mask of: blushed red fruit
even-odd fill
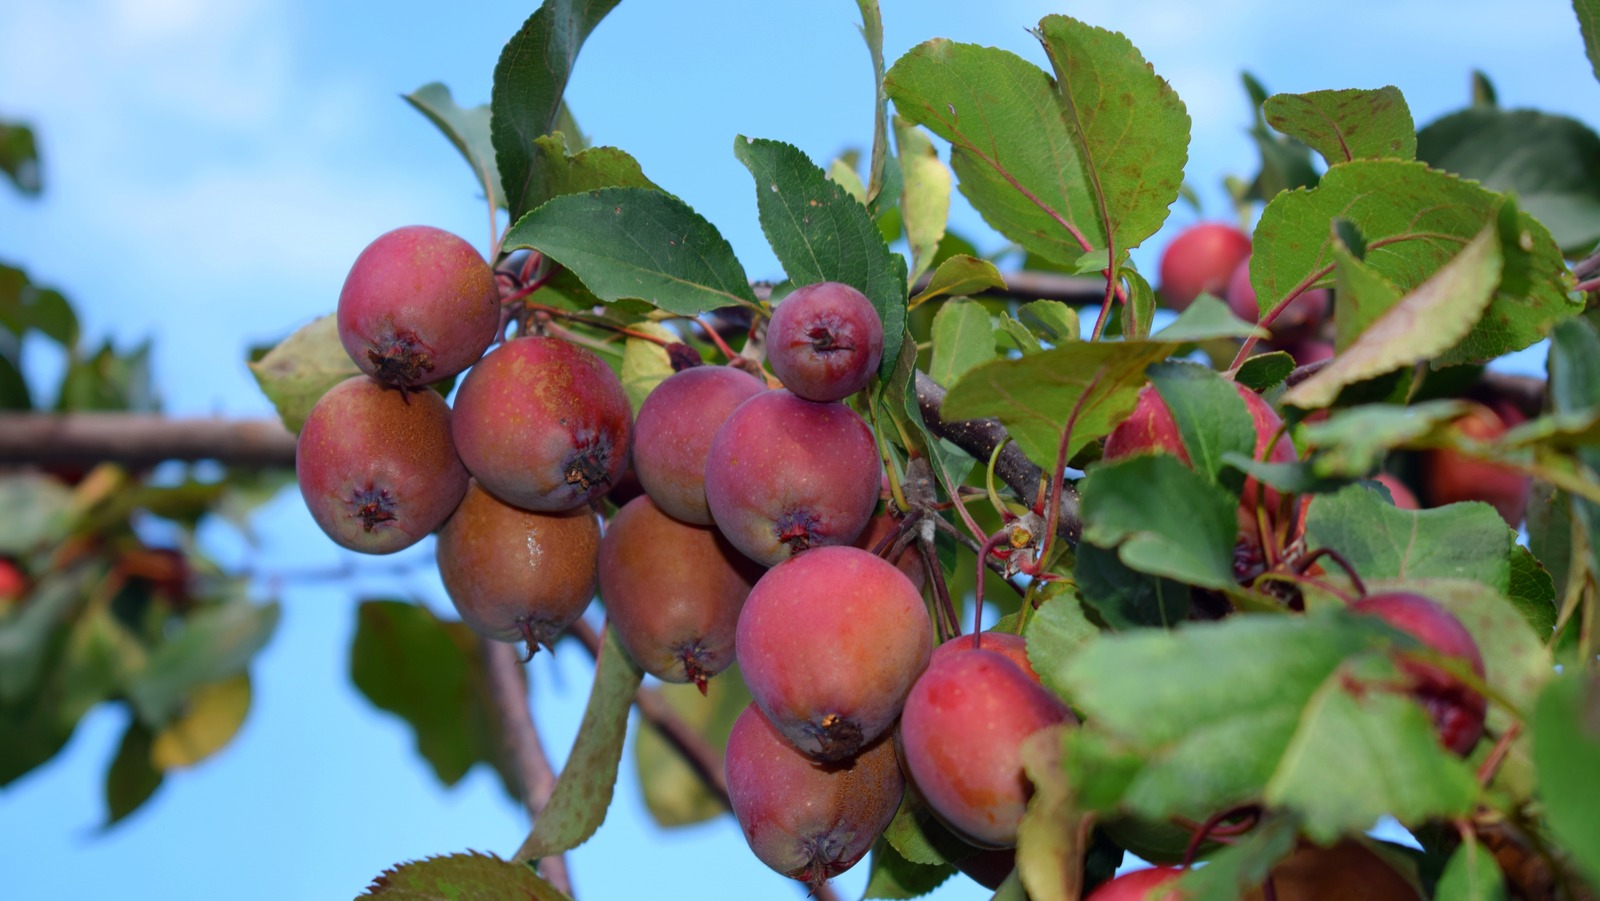
[[[533,336],[508,341],[484,357],[463,379],[455,401],[455,442],[464,464],[482,486],[501,500],[529,510],[556,511],[579,507],[604,494],[621,476],[627,465],[633,412],[618,376],[592,352],[556,338]]]
[[[864,388],[879,366],[883,350],[883,322],[865,295],[849,285],[837,282],[823,282],[799,287],[782,299],[775,308],[767,331],[767,354],[772,370],[788,390],[805,399],[821,402],[838,401]]]
[[[531,653],[535,645],[549,646],[559,634],[582,614],[595,592],[600,535],[597,519],[590,508],[544,513],[522,510],[496,499],[474,482],[462,503],[439,534],[436,551],[441,580],[463,620],[481,635],[506,642],[527,641]]]
[[[1021,669],[1033,682],[1042,684],[1026,654],[1026,646],[1024,637],[1010,633],[993,631],[981,633],[979,641],[975,646],[972,635],[960,635],[943,642],[934,649],[930,659],[930,668],[943,658],[969,650],[984,650],[999,654]]]
[[[1274,343],[1280,345],[1291,344],[1309,338],[1327,317],[1331,306],[1331,292],[1322,287],[1303,292],[1282,311],[1268,328]],[[1249,322],[1258,322],[1262,314],[1255,290],[1250,280],[1249,261],[1247,256],[1230,275],[1226,290],[1226,299],[1235,315]],[[1296,361],[1302,365],[1306,362],[1296,357]]]
[[[1153,385],[1146,385],[1138,394],[1134,412],[1114,429],[1105,442],[1103,457],[1109,460],[1140,453],[1157,452],[1175,455],[1188,466],[1191,461],[1172,413]],[[1236,381],[1233,386],[1250,412],[1256,437],[1253,455],[1258,461],[1266,457],[1271,442],[1270,463],[1293,462],[1296,458],[1293,445],[1287,435],[1277,435],[1283,423],[1277,413],[1258,394]],[[1256,508],[1260,490],[1255,478],[1246,478],[1241,496],[1243,508],[1251,514]],[[1267,488],[1264,493],[1267,509],[1276,510],[1279,497],[1277,490]]]
[[[901,716],[900,738],[909,776],[930,807],[943,821],[975,844],[985,847],[1013,846],[1031,788],[1022,766],[1021,742],[1039,729],[1073,719],[1069,709],[1010,660],[998,652],[978,649],[946,653],[930,663],[911,690]]]
[[[1407,510],[1417,510],[1421,508],[1414,493],[1396,476],[1387,472],[1381,472],[1375,476],[1374,480],[1382,484],[1390,493],[1391,499],[1397,508]]]
[[[1426,451],[1421,468],[1422,492],[1431,507],[1466,501],[1480,501],[1491,504],[1512,528],[1519,526],[1525,516],[1531,484],[1529,477],[1503,465],[1469,458],[1451,449]],[[1462,434],[1477,441],[1491,441],[1505,433],[1514,422],[1507,422],[1506,415],[1517,415],[1508,408],[1502,413],[1481,404],[1475,404],[1467,415],[1455,424]]]
[[[1084,901],[1177,901],[1179,896],[1175,890],[1163,892],[1154,890],[1180,879],[1184,871],[1176,867],[1152,867],[1145,869],[1126,872],[1104,883],[1088,896]]]
[[[818,547],[772,568],[754,585],[738,622],[736,645],[741,672],[757,704],[777,728],[801,751],[817,760],[834,761],[853,755],[892,726],[914,681],[928,664],[932,646],[932,627],[920,594],[899,569],[874,555],[852,547]]]
[[[893,818],[903,795],[904,783],[891,737],[886,735],[854,757],[831,764],[819,764],[798,753],[752,703],[741,713],[731,730],[725,752],[725,772],[731,808],[756,856],[775,871],[815,887],[859,862]]]
[[[740,609],[762,569],[733,548],[714,528],[685,524],[661,512],[648,496],[640,496],[621,508],[607,527],[599,550],[599,587],[611,627],[635,661],[647,672],[669,682],[695,682],[704,690],[705,682],[734,662],[734,640]]]
[[[406,392],[389,388],[363,374],[340,382],[319,399],[306,419],[296,444],[296,473],[301,493],[315,521],[338,545],[364,553],[387,554],[409,547],[440,526],[462,500],[467,488],[467,474],[452,442],[451,410],[434,391]]]
[[[894,531],[901,521],[886,511],[873,516],[866,527],[853,543],[854,547],[871,552]],[[924,589],[926,582],[926,574],[921,557],[913,543],[907,545],[893,562],[908,577],[919,592]]]
[[[674,374],[656,386],[641,405],[634,424],[633,452],[634,468],[642,486],[663,512],[685,522],[710,526],[714,521],[706,500],[705,483],[706,462],[713,436],[734,410],[745,401],[766,390],[766,386],[753,375],[730,366],[696,366]]]
[[[0,607],[8,606],[21,600],[28,590],[28,581],[25,575],[15,561],[8,558],[0,557]]]
[[[1185,230],[1172,240],[1163,251],[1159,265],[1161,298],[1168,307],[1182,312],[1201,292],[1220,297],[1239,262],[1247,258],[1251,249],[1251,238],[1236,227],[1222,223],[1201,223]]]
[[[882,467],[871,431],[859,415],[841,403],[818,403],[801,399],[784,389],[760,393],[738,406],[713,437],[705,468],[705,493],[716,525],[744,554],[765,565],[774,565],[812,547],[851,544],[865,528],[877,503]]]
[[[1394,592],[1367,596],[1353,603],[1349,609],[1359,614],[1377,617],[1397,629],[1414,637],[1427,648],[1443,656],[1463,660],[1480,680],[1485,676],[1484,664],[1478,646],[1470,633],[1455,616],[1432,599],[1417,594]],[[1487,699],[1439,666],[1413,659],[1403,659],[1399,666],[1410,682],[1412,695],[1424,706],[1433,722],[1442,744],[1459,755],[1467,755],[1482,736],[1487,707]]]
[[[500,296],[491,268],[471,245],[451,233],[427,226],[410,226],[393,230],[377,238],[358,256],[344,284],[338,303],[337,322],[341,343],[362,371],[380,380],[403,387],[415,387],[442,380],[463,371],[481,357],[500,328]]]
[[[1336,355],[1334,345],[1326,341],[1314,338],[1309,338],[1288,344],[1281,348],[1290,355],[1297,366],[1304,366],[1314,363],[1333,359]]]

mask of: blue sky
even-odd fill
[[[155,339],[155,378],[170,412],[260,415],[270,411],[241,362],[249,344],[274,339],[333,307],[349,262],[376,234],[410,222],[449,228],[485,249],[487,217],[454,150],[397,96],[439,79],[464,103],[486,101],[494,58],[533,4],[314,3],[309,0],[12,0],[0,6],[0,117],[31,120],[39,129],[48,189],[39,203],[0,190],[0,255],[72,296],[92,338]],[[425,546],[408,553],[416,574],[283,589],[283,626],[257,664],[255,709],[227,752],[170,780],[144,811],[105,835],[99,782],[124,724],[118,711],[92,714],[56,761],[0,793],[0,883],[7,898],[272,898],[349,898],[392,861],[468,848],[510,853],[526,824],[484,771],[451,790],[438,789],[400,722],[372,710],[347,682],[346,657],[359,592],[400,594],[446,608]],[[1238,71],[1249,68],[1276,91],[1398,85],[1421,124],[1465,103],[1471,68],[1488,71],[1505,106],[1533,106],[1599,122],[1600,97],[1567,3],[1539,0],[1510,9],[1502,0],[1349,0],[1334,7],[1262,0],[1076,2],[885,0],[888,58],[934,36],[1005,47],[1044,63],[1027,29],[1045,13],[1062,12],[1126,33],[1185,100],[1195,124],[1188,176],[1214,218],[1228,216],[1219,181],[1254,165]],[[568,96],[587,134],[633,153],[653,180],[681,196],[721,228],[753,278],[782,275],[757,226],[752,182],[730,152],[735,134],[793,141],[820,163],[871,138],[870,70],[851,2],[631,2],[614,11],[585,46]],[[665,834],[650,827],[625,764],[616,802],[600,835],[570,856],[581,898],[633,898],[677,885],[704,898],[801,897],[748,854],[731,820]],[[255,549],[220,527],[206,536],[218,555],[270,572],[362,563],[319,536],[292,491],[261,512]],[[537,712],[554,756],[565,756],[587,690],[586,660],[577,652],[533,664]],[[958,202],[953,222],[988,250],[1001,244]],[[1179,206],[1165,231],[1135,258],[1150,272],[1158,246],[1195,215]],[[865,871],[838,880],[841,895],[859,897]],[[935,897],[987,897],[968,882]],[[54,361],[36,353],[35,375],[50,379]]]

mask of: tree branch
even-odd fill
[[[544,751],[537,728],[530,711],[527,676],[514,645],[489,639],[480,639],[489,686],[505,745],[504,749],[521,788],[522,799],[532,822],[536,823],[548,804],[556,782],[556,775]],[[569,896],[573,896],[569,871],[563,856],[557,855],[538,860],[539,873],[552,885]]]
[[[82,412],[60,415],[29,413],[0,413],[0,465],[29,463],[90,465],[102,462],[115,462],[130,466],[151,465],[168,460],[191,461],[211,459],[229,466],[255,468],[291,468],[294,464],[296,439],[277,419],[233,419],[213,418],[173,419],[154,414]]]

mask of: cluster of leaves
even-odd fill
[[[84,715],[103,702],[126,706],[130,720],[105,776],[106,826],[124,819],[154,794],[169,771],[192,766],[224,748],[242,724],[251,703],[250,660],[271,636],[278,619],[278,606],[252,599],[247,579],[223,571],[196,547],[195,532],[205,517],[221,517],[246,529],[245,514],[283,487],[285,475],[228,472],[216,478],[182,471],[138,472],[111,465],[53,464],[0,471],[0,646],[0,787],[46,763],[63,747]],[[108,340],[92,352],[81,346],[77,314],[61,292],[34,283],[22,269],[0,263],[0,412],[155,412],[158,406],[149,371],[149,343],[121,352]],[[31,130],[0,122],[0,166],[26,194],[37,194],[39,184]],[[65,364],[53,403],[24,377],[23,352],[57,352]]]
[[[582,41],[616,3],[549,0],[505,47],[488,107],[462,108],[437,84],[406,98],[447,134],[510,224],[494,250],[500,268],[537,253],[537,310],[551,330],[600,350],[621,373],[636,403],[671,370],[658,337],[715,353],[701,333],[726,325],[741,355],[760,359],[760,320],[788,287],[828,280],[850,283],[870,298],[886,326],[882,371],[859,403],[887,449],[895,491],[912,461],[926,461],[945,499],[970,486],[988,491],[993,508],[941,514],[978,541],[1029,509],[1052,520],[1013,551],[1035,574],[1024,602],[990,585],[1045,683],[1083,715],[1085,726],[1035,735],[1025,752],[1035,792],[1019,843],[1017,871],[996,897],[1061,899],[1110,872],[1124,847],[1093,823],[1156,831],[1246,805],[1266,811],[1261,826],[1185,878],[1197,898],[1233,898],[1305,839],[1329,844],[1392,814],[1424,844],[1407,858],[1417,881],[1444,897],[1490,897],[1503,878],[1493,855],[1479,853],[1488,825],[1511,830],[1564,880],[1600,877],[1593,781],[1600,744],[1581,712],[1600,702],[1594,652],[1600,489],[1600,336],[1569,262],[1600,237],[1593,133],[1572,119],[1498,108],[1484,79],[1473,107],[1420,129],[1395,87],[1270,95],[1251,79],[1262,168],[1236,195],[1260,206],[1250,274],[1264,325],[1307,288],[1335,288],[1336,359],[1298,374],[1285,354],[1249,355],[1262,330],[1206,297],[1158,330],[1155,292],[1129,253],[1158,233],[1182,190],[1190,121],[1180,98],[1124,37],[1065,16],[1047,16],[1036,28],[1050,71],[1003,50],[933,39],[885,67],[877,4],[859,0],[879,98],[865,174],[847,157],[824,169],[786,142],[737,136],[731,149],[752,175],[761,223],[788,281],[759,294],[717,229],[615,148],[587,146],[560,97]],[[1340,609],[1356,583],[1335,572],[1298,586],[1291,604],[1266,580],[1238,580],[1236,513],[1247,474],[1306,503],[1303,525],[1276,533],[1285,554],[1335,549],[1367,587],[1420,591],[1452,611],[1474,635],[1486,661],[1490,737],[1465,761],[1440,748],[1424,713],[1400,692],[1394,654],[1415,645]],[[587,838],[600,823],[589,797],[610,795],[637,673],[602,651],[589,713],[555,797],[520,859],[557,853]],[[1441,449],[1514,468],[1541,486],[1525,545],[1486,504],[1401,511],[1365,481],[1389,456]],[[1055,300],[1008,300],[1001,270],[945,228],[952,186],[1035,266],[1103,279],[1091,340],[1082,340],[1077,307]],[[1485,363],[1550,337],[1550,387],[1540,414],[1493,441],[1471,440],[1453,425]],[[913,897],[942,883],[963,848],[910,803],[874,851],[869,897]],[[1046,506],[1039,484],[994,485],[994,462],[929,421],[918,401],[919,373],[947,387],[941,421],[995,419],[1040,474],[1066,473],[1065,500]],[[320,321],[268,354],[256,374],[292,424],[346,363]],[[667,826],[716,816],[721,807],[664,744],[641,737],[637,761],[651,812]],[[1193,465],[1157,455],[1099,462],[1101,442],[1133,409],[1137,392],[1152,381],[1173,413]],[[408,716],[441,777],[490,754],[482,722],[402,709],[412,700],[377,703]],[[379,897],[414,879],[440,893],[463,879],[531,882],[527,871],[472,857],[405,866],[372,887]],[[1287,414],[1298,461],[1257,463],[1250,417],[1228,380],[1262,392]],[[717,746],[747,695],[725,676],[706,699],[668,691],[672,706]],[[940,541],[950,591],[962,598],[982,568],[965,549]],[[409,613],[366,606],[363,636],[389,620]],[[442,751],[438,729],[459,729],[471,747]],[[414,640],[462,644],[436,623]],[[1596,16],[1578,4],[1592,60]]]

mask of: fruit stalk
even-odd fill
[[[499,719],[505,752],[521,786],[522,801],[530,816],[530,825],[537,822],[548,804],[556,782],[556,775],[544,749],[529,707],[529,691],[525,672],[512,645],[488,639],[479,639],[495,714]],[[537,861],[540,874],[555,887],[570,896],[572,892],[569,872],[563,856],[557,855]]]

